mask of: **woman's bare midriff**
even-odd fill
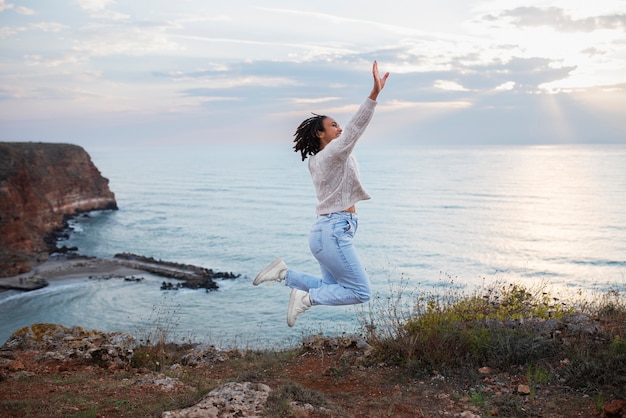
[[[356,209],[355,205],[352,206],[344,210],[338,212],[355,213],[356,213]],[[323,214],[320,216],[326,216],[329,214]]]

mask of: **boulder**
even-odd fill
[[[129,365],[133,354],[138,345],[136,339],[128,333],[116,332],[110,333],[94,330],[87,330],[79,326],[67,327],[56,324],[40,324],[25,327],[13,333],[0,349],[0,352],[11,351],[39,351],[39,360],[52,360],[58,362],[63,362],[73,359],[82,360],[88,363],[96,364],[104,368],[114,366],[125,367]]]
[[[216,417],[257,417],[262,416],[263,409],[271,392],[271,387],[261,383],[242,382],[244,383],[232,382],[213,390],[198,403],[191,407],[174,411],[167,411],[162,414],[162,418]]]

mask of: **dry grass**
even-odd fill
[[[375,298],[368,309],[361,312],[361,323],[369,343],[375,346],[378,360],[398,365],[417,375],[422,375],[435,372],[471,375],[479,368],[485,366],[502,370],[518,367],[542,372],[541,380],[565,383],[574,389],[605,397],[615,396],[624,397],[626,393],[626,300],[624,293],[614,288],[589,299],[565,302],[547,292],[544,285],[532,289],[516,284],[496,284],[467,295],[451,284],[445,293],[429,294],[407,289],[407,282],[398,284],[386,298]]]

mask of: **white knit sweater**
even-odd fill
[[[351,152],[368,125],[372,117],[377,103],[368,98],[348,122],[340,136],[329,143],[315,155],[309,157],[308,165],[316,192],[318,200],[318,204],[316,208],[316,214],[319,215],[346,210],[359,201],[372,198],[361,184],[357,162]]]

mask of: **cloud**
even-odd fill
[[[5,39],[10,37],[21,31],[27,30],[28,29],[24,27],[18,28],[8,27],[4,26],[6,27],[0,27],[0,39]]]
[[[225,76],[227,77],[202,77],[202,83],[203,87],[187,90],[186,93],[194,96],[203,95],[212,95],[214,90],[225,90],[229,89],[255,87],[272,88],[276,88],[288,86],[293,86],[298,83],[294,80],[284,77],[243,76],[237,77]],[[177,77],[178,80],[182,80],[185,78]]]
[[[4,0],[0,0],[0,13],[4,12],[6,10],[12,10],[16,13],[22,15],[30,15],[35,14],[33,10],[29,8],[21,6],[16,7],[14,4],[8,3]]]
[[[3,27],[0,27],[0,39],[3,39],[11,37],[17,33],[30,31],[32,30],[44,32],[58,32],[69,29],[69,27],[65,25],[59,23],[53,22],[40,22],[36,23],[31,23],[27,25],[11,27],[7,26]]]
[[[159,127],[166,114],[171,131],[207,132],[223,125],[241,125],[242,114],[251,131],[265,125],[273,132],[286,119],[305,117],[310,111],[348,116],[368,93],[371,81],[371,61],[378,59],[382,71],[391,71],[391,78],[379,104],[381,123],[401,136],[419,129],[442,140],[464,130],[497,137],[494,121],[506,120],[512,131],[518,118],[524,127],[537,117],[538,103],[562,103],[563,112],[574,111],[582,119],[584,105],[599,107],[601,103],[618,103],[626,78],[623,1],[600,5],[569,0],[513,0],[505,2],[486,0],[453,0],[445,5],[407,2],[402,9],[372,10],[353,0],[338,3],[325,0],[290,8],[276,0],[268,0],[261,8],[251,1],[215,2],[188,0],[174,2],[91,0],[63,0],[37,3],[36,13],[18,15],[16,5],[0,0],[0,39],[11,39],[2,43],[3,63],[0,71],[0,131],[11,125],[17,136],[45,128],[36,123],[19,125],[15,120],[49,120],[50,113],[59,117],[57,126],[71,126],[76,117],[90,117],[112,133],[117,125],[131,126],[135,117]],[[575,107],[565,98],[594,98]],[[616,114],[626,121],[626,116],[619,106],[607,106]]]
[[[77,56],[73,55],[67,55],[62,57],[50,58],[45,58],[40,55],[28,55],[28,54],[24,56],[24,63],[28,66],[36,66],[49,68],[62,66],[63,65],[76,63],[81,60]]]
[[[626,31],[626,14],[620,14],[593,16],[578,19],[574,19],[563,9],[556,7],[520,7],[502,12],[498,17],[510,20],[512,24],[521,28],[546,26],[562,32],[592,32],[598,30],[619,30]]]
[[[7,85],[0,87],[0,98],[7,99],[16,99],[41,102],[46,101],[71,100],[89,99],[96,98],[101,99],[102,96],[77,88],[69,89],[61,87],[49,86],[42,86],[30,89],[26,89],[21,87]]]
[[[468,89],[462,86],[462,85],[455,81],[445,80],[435,80],[434,85],[435,88],[443,90],[452,91],[469,91]]]
[[[76,0],[76,4],[77,3],[81,9],[91,12],[100,12],[106,9],[110,5],[115,2],[112,0]]]
[[[615,67],[623,68],[626,45],[623,41],[626,24],[626,14],[623,6],[616,2],[602,2],[598,4],[586,2],[575,3],[555,0],[544,2],[532,1],[511,1],[504,5],[500,2],[490,2],[488,8],[484,6],[477,15],[480,19],[471,21],[470,27],[473,32],[493,41],[493,47],[485,49],[481,52],[480,58],[492,58],[492,62],[496,62],[499,57],[504,63],[513,62],[517,59],[545,59],[549,61],[548,67],[556,71],[541,71],[545,75],[552,73],[555,77],[551,81],[533,82],[542,90],[550,93],[572,89],[592,88],[602,85],[610,85],[626,81],[626,72],[619,73]],[[518,87],[527,88],[529,84],[513,78]],[[535,78],[535,72],[526,72],[525,76]],[[511,7],[511,3],[521,5],[518,7]]]
[[[77,0],[79,7],[83,10],[87,11],[90,17],[96,19],[110,21],[127,21],[132,17],[128,14],[117,12],[107,8],[115,3],[113,0]]]
[[[31,29],[39,30],[43,32],[59,32],[65,30],[70,29],[69,26],[55,22],[39,22],[37,23],[33,23],[27,26]]]
[[[389,100],[384,104],[385,111],[393,111],[402,109],[421,108],[419,109],[449,110],[460,109],[472,107],[472,103],[468,101],[433,101],[413,102],[397,100]]]
[[[322,97],[320,98],[297,98],[287,99],[288,102],[298,105],[309,105],[314,104],[316,105],[322,103],[326,103],[339,100],[341,99],[338,97]]]
[[[508,81],[506,82],[501,84],[497,86],[496,86],[495,90],[498,91],[509,91],[514,89],[516,85],[516,83],[512,81]]]

